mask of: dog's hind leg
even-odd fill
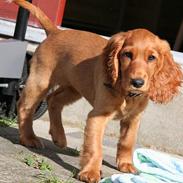
[[[33,125],[33,115],[37,106],[40,102],[46,95],[49,88],[49,76],[50,75],[46,74],[37,72],[30,75],[27,81],[26,86],[23,91],[19,100],[18,105],[18,120],[19,124],[20,142],[21,144],[26,146],[40,148],[44,147],[40,140],[38,139],[34,133],[32,125]]]
[[[50,121],[50,129],[49,133],[51,134],[53,142],[58,146],[62,148],[66,147],[67,144],[64,129],[62,124],[61,113],[62,110],[64,106],[72,103],[81,98],[80,94],[72,88],[71,87],[68,87],[64,88],[60,88],[58,89],[48,97],[47,102],[48,100],[48,106]]]

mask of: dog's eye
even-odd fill
[[[149,55],[151,56],[148,56],[148,61],[153,61],[157,58],[153,55]]]
[[[133,57],[133,56],[132,52],[123,52],[122,55],[124,57],[128,57],[126,58],[132,59]]]

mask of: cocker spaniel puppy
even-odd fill
[[[120,136],[117,148],[117,155],[116,159],[118,169],[123,172],[137,173],[132,161],[133,148],[135,144],[141,115],[147,105],[149,99],[157,103],[167,103],[178,93],[183,77],[180,67],[173,60],[168,43],[147,30],[143,29],[137,29],[114,35],[109,41],[95,34],[87,32],[74,30],[67,30],[65,31],[57,29],[44,13],[38,8],[26,1],[22,0],[14,0],[15,3],[29,10],[38,19],[48,35],[47,39],[41,43],[31,60],[31,67],[30,74],[18,105],[18,112],[20,139],[21,144],[33,147],[43,147],[42,143],[34,133],[32,125],[33,114],[38,104],[43,98],[47,97],[50,120],[50,133],[55,144],[61,147],[66,147],[66,139],[61,118],[61,112],[64,106],[72,103],[84,96],[93,107],[92,111],[88,115],[85,129],[83,150],[81,154],[81,170],[78,176],[80,180],[87,182],[98,182],[100,179],[100,173],[102,162],[102,142],[104,131],[108,121],[114,118],[120,120]],[[56,86],[60,86],[51,93],[47,96],[49,90]]]

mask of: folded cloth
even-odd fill
[[[119,174],[115,174],[108,178],[101,180],[101,183],[183,183],[183,159],[176,158],[171,156],[168,154],[148,149],[140,148],[141,149],[136,149],[134,153],[133,160],[134,165],[140,173],[138,175],[123,173]]]

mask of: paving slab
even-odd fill
[[[50,135],[48,134],[49,126],[49,122],[44,120],[36,120],[34,123],[34,129],[36,134],[38,135],[45,145],[45,149],[39,149],[27,148],[19,144],[18,135],[18,131],[17,127],[0,127],[0,183],[40,183],[42,179],[41,178],[41,170],[26,165],[24,161],[26,156],[35,155],[41,159],[43,159],[49,163],[53,167],[52,174],[57,177],[64,182],[64,181],[68,180],[71,182],[81,182],[72,176],[79,171],[79,151],[81,150],[83,141],[83,132],[80,128],[72,127],[66,125],[65,128],[68,144],[68,148],[63,150],[56,146],[52,143]],[[104,152],[104,159],[102,169],[104,177],[112,175],[114,173],[120,173],[116,170],[115,163],[115,159],[117,139],[113,137],[108,137],[106,136],[104,140],[104,144],[103,148]]]

